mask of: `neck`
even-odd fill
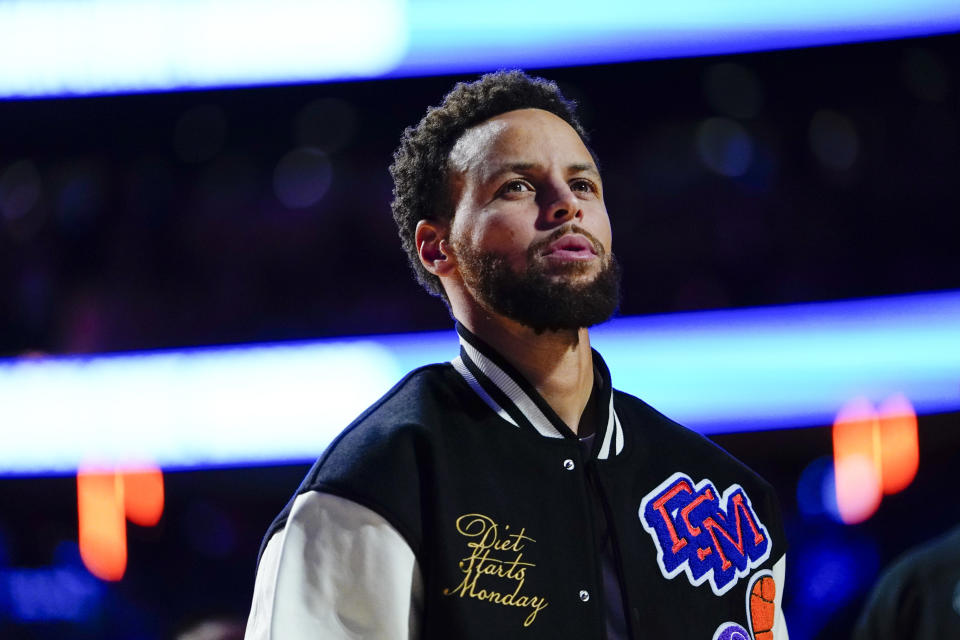
[[[577,330],[535,332],[530,328],[508,319],[482,310],[475,312],[458,315],[457,319],[468,329],[490,345],[528,380],[563,421],[576,433],[582,415],[591,393],[594,381],[594,371],[588,331],[585,327]]]

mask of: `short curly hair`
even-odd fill
[[[428,272],[420,262],[414,235],[418,222],[423,219],[445,221],[452,219],[455,210],[448,189],[448,156],[455,143],[468,129],[498,115],[518,109],[535,108],[551,112],[566,121],[580,136],[589,150],[588,137],[577,116],[575,103],[563,96],[555,82],[530,76],[518,69],[487,74],[470,83],[457,83],[438,106],[429,107],[425,116],[416,126],[405,128],[390,169],[394,184],[391,207],[403,248],[418,281],[428,292],[446,299],[446,295],[438,277]]]

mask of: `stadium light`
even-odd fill
[[[759,0],[643,2],[632,0],[595,0],[588,7],[566,0],[493,0],[452,2],[445,0],[133,0],[7,0],[0,3],[0,98],[83,95],[315,82],[361,78],[475,72],[497,68],[564,66],[811,46],[948,33],[960,30],[960,5],[954,0],[797,0],[788,3]]]
[[[166,469],[300,462],[314,459],[342,429],[410,369],[427,363],[447,361],[457,355],[457,337],[452,331],[317,341],[110,355],[12,359],[0,360],[0,418],[5,442],[0,451],[0,474],[74,473],[84,465],[121,466],[147,461]],[[832,424],[837,411],[854,396],[876,403],[902,393],[920,414],[960,410],[960,291],[862,300],[615,319],[591,331],[592,342],[605,357],[617,387],[642,398],[667,415],[701,432],[711,433]]]

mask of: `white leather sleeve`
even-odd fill
[[[782,609],[782,596],[784,591],[785,581],[786,553],[774,564],[772,571],[776,588],[774,600],[775,600],[775,615],[773,631],[773,636],[774,640],[789,640],[789,638],[786,621]]]
[[[400,640],[417,637],[422,603],[422,578],[413,551],[395,528],[376,512],[349,500],[329,494],[313,491],[302,494],[295,499],[285,527],[271,537],[260,560],[254,588],[254,595],[245,635],[246,640],[340,640],[369,639]]]

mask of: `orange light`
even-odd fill
[[[119,472],[97,468],[80,468],[77,475],[79,539],[81,558],[90,572],[103,580],[118,581],[123,577],[127,562],[126,519],[141,526],[154,526],[162,515],[164,500],[163,477],[160,469],[152,465],[144,465]]]
[[[104,580],[115,581],[122,579],[127,563],[127,550],[123,503],[123,483],[114,472],[80,469],[77,474],[79,541],[81,558],[92,574]]]
[[[854,398],[841,409],[834,423],[832,431],[833,439],[835,479],[838,509],[841,519],[847,524],[854,524],[866,520],[878,509],[882,496],[882,482],[880,458],[880,432],[879,419],[870,402],[864,398]]]
[[[884,494],[889,495],[903,490],[912,482],[918,470],[919,454],[917,416],[909,400],[902,394],[897,394],[886,399],[877,412],[866,398],[854,398],[841,409],[833,425],[834,464],[837,505],[841,519],[848,525],[864,521],[876,511]]]
[[[880,455],[882,474],[883,492],[888,495],[902,491],[911,483],[917,473],[919,461],[919,453],[917,419],[915,411],[908,399],[902,394],[897,394],[884,401],[880,407]]]
[[[162,471],[154,466],[146,466],[135,470],[125,471],[118,475],[122,480],[124,487],[124,504],[127,518],[130,522],[142,526],[153,526],[158,523],[163,511],[164,501],[164,489]]]

